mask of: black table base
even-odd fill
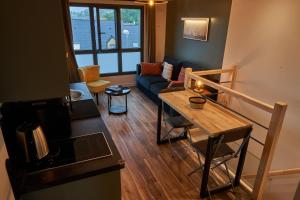
[[[130,89],[126,87],[123,87],[119,92],[115,92],[109,89],[106,89],[105,93],[107,94],[108,100],[108,108],[109,114],[127,114],[128,110],[127,96],[130,92]],[[125,98],[125,105],[112,105],[112,96],[124,96]]]
[[[126,114],[128,112],[127,107],[121,106],[111,106],[109,109],[109,114]]]

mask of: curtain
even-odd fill
[[[152,62],[152,63],[156,62],[156,46],[155,44],[156,40],[156,36],[155,17],[155,6],[147,6],[146,10],[147,24],[147,52],[146,50],[147,54],[148,62]]]
[[[60,0],[62,1],[63,13],[63,20],[65,36],[66,52],[67,64],[69,76],[69,82],[71,83],[80,82],[80,80],[77,68],[78,68],[77,62],[76,61],[75,54],[73,48],[73,43],[72,32],[70,15],[69,10],[69,4],[68,0]]]

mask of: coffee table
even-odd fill
[[[107,93],[108,99],[108,108],[109,114],[126,114],[128,110],[127,100],[127,96],[131,91],[131,89],[127,87],[120,86],[120,90],[117,91],[110,89],[108,86],[105,90],[106,95]],[[112,96],[125,96],[125,105],[112,105]]]

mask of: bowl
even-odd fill
[[[206,99],[202,97],[196,96],[198,97],[190,97],[189,100],[191,108],[196,109],[203,109],[204,106],[206,102]]]

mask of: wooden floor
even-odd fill
[[[168,199],[172,200],[199,199],[199,189],[201,177],[200,171],[189,177],[187,174],[198,166],[195,154],[190,149],[184,148],[187,144],[183,141],[173,144],[171,149],[169,144],[157,146],[156,141],[156,130],[157,106],[137,89],[133,88],[131,93],[128,96],[128,104],[129,110],[127,115],[109,115],[107,109],[107,98],[105,94],[99,94],[99,109],[104,120],[125,162],[125,169],[121,171],[122,191],[122,199],[125,200],[164,200]],[[213,195],[213,199],[250,199],[250,196],[239,188],[235,188],[235,194],[229,192],[217,195]],[[123,103],[125,97],[113,97],[113,103]],[[211,188],[214,183],[211,181]]]

